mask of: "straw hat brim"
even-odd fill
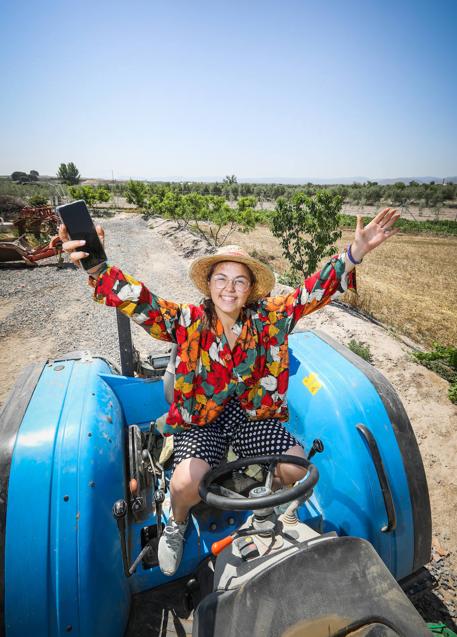
[[[212,267],[221,262],[236,262],[246,265],[252,272],[255,278],[255,282],[248,298],[248,303],[256,301],[264,297],[269,295],[276,282],[274,273],[267,265],[249,256],[216,254],[208,256],[200,257],[194,260],[191,265],[189,271],[189,275],[192,281],[199,291],[207,297],[209,297],[210,293],[208,277]]]

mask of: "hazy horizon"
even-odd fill
[[[359,176],[353,177],[332,177],[328,178],[318,177],[314,178],[300,177],[244,177],[236,176],[237,183],[298,185],[310,183],[317,185],[350,185],[354,183],[362,183],[373,182],[383,185],[402,181],[406,183],[413,181],[420,183],[429,183],[432,181],[436,183],[446,182],[447,183],[457,183],[457,176],[426,176],[392,177],[376,179],[370,179],[366,177]],[[130,179],[153,183],[168,182],[179,183],[179,182],[202,183],[221,183],[229,175],[219,176],[168,176],[160,177],[113,175],[110,177],[102,177],[95,175],[82,175],[80,179],[81,183],[87,181],[110,181],[126,182]],[[40,174],[39,178],[42,180],[47,179],[57,179],[57,175]],[[0,178],[7,178],[12,175],[0,175]]]

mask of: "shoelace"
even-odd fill
[[[167,543],[172,550],[178,549],[183,541],[184,537],[184,533],[180,530],[178,526],[166,526],[164,533]]]

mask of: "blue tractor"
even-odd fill
[[[173,373],[166,357],[152,359],[150,378],[121,375],[109,361],[79,351],[24,369],[0,415],[0,527],[1,637],[137,637],[166,634],[166,618],[175,623],[177,635],[184,634],[181,619],[191,616],[193,637],[366,636],[431,636],[429,630],[401,588],[412,583],[429,560],[431,548],[431,518],[427,485],[421,457],[408,417],[394,389],[375,368],[321,332],[295,332],[290,338],[289,428],[308,450],[307,476],[293,487],[272,493],[270,487],[276,462],[306,462],[297,458],[266,456],[249,459],[231,459],[208,473],[200,488],[202,502],[194,508],[187,532],[182,563],[173,578],[162,575],[157,562],[157,542],[170,514],[168,487],[171,471],[159,425],[168,408],[164,383]]]

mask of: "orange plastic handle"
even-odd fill
[[[232,543],[234,539],[234,535],[231,535],[226,537],[221,540],[217,541],[212,544],[211,551],[214,556],[216,556],[223,550]]]

